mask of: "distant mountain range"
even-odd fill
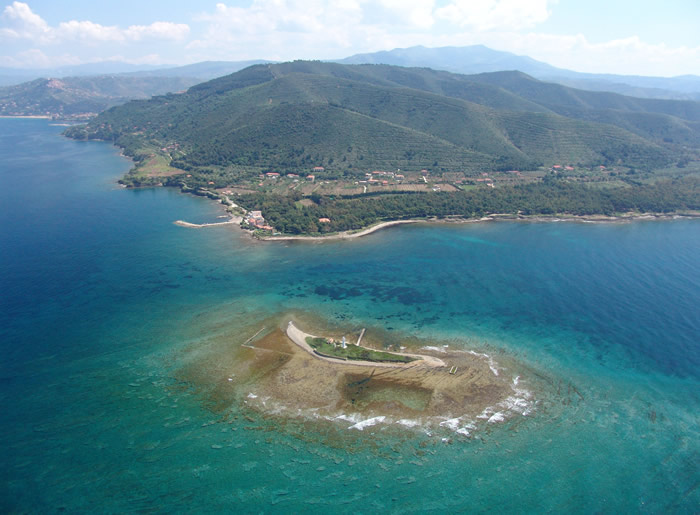
[[[291,63],[259,65],[190,88],[185,94],[163,96],[110,109],[88,124],[71,132],[72,137],[106,139],[123,146],[134,158],[167,149],[173,165],[207,181],[226,184],[242,177],[255,177],[263,171],[302,172],[319,165],[328,179],[361,176],[368,170],[432,170],[436,172],[532,169],[564,162],[585,166],[617,164],[648,169],[665,166],[680,159],[690,149],[700,149],[700,102],[633,98],[611,93],[587,92],[540,81],[520,72],[499,72],[466,76],[428,69],[380,65],[344,65],[333,63],[298,61]]]
[[[140,65],[134,65],[126,63],[109,61],[93,63],[79,65],[50,68],[32,69],[0,67],[0,86],[10,86],[32,81],[39,78],[55,78],[112,75],[124,73],[132,73],[144,71],[152,71],[163,68],[167,68],[167,66],[159,67]]]
[[[101,62],[65,67],[38,69],[0,68],[0,86],[6,86],[15,85],[41,78],[54,78],[100,76],[119,76],[124,75],[158,77],[188,77],[200,79],[200,82],[233,73],[251,65],[269,62],[264,60],[249,60],[247,61],[208,61],[176,67],[168,66],[157,66],[134,65],[118,62]]]
[[[271,61],[259,60],[250,60],[246,61],[207,61],[171,68],[164,68],[156,70],[132,72],[128,75],[170,77],[185,77],[198,78],[201,82],[233,73],[253,65],[271,63]]]
[[[700,100],[700,76],[689,75],[670,78],[583,73],[554,67],[526,56],[519,56],[508,52],[496,51],[481,45],[458,47],[428,48],[420,46],[366,54],[358,54],[335,62],[346,64],[386,64],[411,67],[427,67],[435,69],[467,74],[501,71],[520,71],[542,80],[559,83],[576,88],[597,91],[607,91],[645,98]]]
[[[252,65],[270,63],[266,61],[255,60],[251,61],[211,61],[176,67],[150,67],[111,62],[99,63],[45,70],[0,69],[0,84],[43,75],[42,81],[35,80],[10,87],[0,88],[0,114],[50,114],[56,116],[100,111],[128,100],[182,90],[193,84],[234,73]],[[352,56],[335,62],[342,64],[386,64],[394,66],[428,68],[463,74],[474,74],[507,71],[519,71],[536,78],[582,90],[612,92],[634,97],[653,99],[700,100],[700,77],[691,75],[671,78],[630,76],[581,73],[557,68],[531,58],[476,45],[465,47],[426,48],[421,46]],[[48,77],[66,77],[70,78],[48,80]]]
[[[184,77],[149,77],[127,76],[99,76],[95,77],[72,77],[61,79],[38,79],[25,83],[0,89],[0,116],[47,116],[69,118],[91,113],[96,114],[110,107],[124,103],[132,99],[149,98],[154,95],[177,91],[183,91],[201,80]]]
[[[97,113],[115,105],[122,104],[133,99],[140,99],[162,94],[182,91],[195,84],[217,77],[230,74],[252,65],[262,63],[266,61],[242,61],[238,62],[205,62],[173,68],[145,69],[119,63],[102,63],[50,70],[45,77],[0,88],[0,115],[33,116],[39,115],[65,118]],[[64,77],[65,73],[73,73],[73,76]],[[129,70],[118,73],[114,70]],[[5,70],[0,69],[0,75]],[[107,75],[102,72],[113,73]]]

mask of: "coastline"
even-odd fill
[[[53,117],[48,115],[0,115],[1,120],[2,119],[53,119]]]
[[[623,213],[616,215],[574,215],[564,214],[542,215],[530,215],[499,213],[494,213],[478,218],[465,218],[458,216],[449,216],[442,218],[426,218],[391,220],[378,223],[365,228],[318,236],[281,234],[277,236],[260,236],[248,231],[243,231],[253,238],[262,241],[301,241],[316,242],[353,239],[372,234],[383,229],[404,224],[462,224],[498,221],[503,222],[549,223],[556,222],[601,223],[628,223],[638,221],[656,221],[680,219],[700,219],[700,211],[688,211],[669,213]],[[191,228],[202,228],[214,225],[222,225],[230,223],[202,224],[194,224],[184,221],[179,220],[172,222],[178,225]],[[51,119],[51,116],[1,116],[0,118],[42,118]],[[135,164],[132,158],[124,154],[123,149],[120,149],[120,155]],[[138,188],[159,187],[167,187],[161,184],[142,186]],[[210,197],[211,200],[226,206],[222,198],[215,199]],[[193,194],[189,191],[184,191],[180,188],[183,192]]]
[[[685,212],[681,213],[641,213],[613,215],[587,215],[583,216],[575,215],[531,215],[492,214],[479,218],[470,218],[450,217],[442,218],[397,220],[384,222],[356,231],[349,231],[323,236],[302,236],[288,235],[255,237],[262,241],[325,241],[357,238],[371,234],[380,230],[402,224],[463,224],[487,222],[521,222],[540,223],[567,222],[590,223],[628,223],[638,221],[655,221],[681,219],[700,219],[700,212]]]
[[[273,236],[257,237],[263,241],[273,241],[306,240],[310,241],[319,240],[328,240],[349,239],[358,238],[375,232],[385,228],[397,225],[404,224],[420,223],[425,220],[412,220],[398,220],[383,222],[358,231],[346,231],[325,236],[299,236],[291,235]]]

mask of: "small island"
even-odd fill
[[[422,340],[410,335],[389,334],[378,328],[343,328],[331,326],[309,314],[287,314],[282,319],[275,317],[257,323],[235,337],[236,341],[222,342],[216,351],[203,355],[178,374],[179,379],[208,391],[210,405],[226,411],[232,403],[265,415],[279,418],[281,423],[293,420],[304,423],[337,425],[341,428],[360,430],[378,424],[385,428],[426,430],[445,430],[467,437],[478,427],[529,415],[535,410],[537,392],[546,387],[522,364],[504,355],[493,356],[470,348],[466,342],[431,340]]]

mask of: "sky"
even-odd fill
[[[0,0],[0,67],[44,68],[104,61],[121,61],[134,64],[179,65],[210,60],[235,61],[258,59],[281,61],[297,59],[337,59],[356,54],[422,45],[428,47],[482,45],[540,60],[561,68],[585,72],[659,76],[700,75],[700,0],[246,0],[174,2],[170,0],[29,0],[25,2]]]

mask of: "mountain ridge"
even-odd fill
[[[555,67],[527,56],[521,56],[508,52],[493,50],[481,44],[463,47],[447,47],[431,48],[419,46],[352,55],[347,57],[328,61],[344,64],[360,64],[367,63],[397,65],[407,67],[424,67],[464,74],[471,74],[498,71],[518,70],[540,79],[590,91],[609,91],[635,97],[688,100],[700,100],[700,76],[686,74],[674,77],[651,77],[635,75],[622,75],[579,72]],[[203,81],[229,74],[254,64],[262,64],[272,62],[259,59],[243,61],[207,61],[178,66],[166,65],[158,66],[138,65],[109,61],[60,68],[34,69],[0,68],[0,86],[17,84],[47,76],[58,77],[96,75],[178,76],[199,78]]]
[[[553,109],[507,90],[493,83],[497,75],[479,83],[471,77],[424,69],[410,69],[379,65],[345,65],[315,61],[299,61],[288,63],[258,65],[190,88],[186,93],[134,102],[108,110],[73,136],[113,140],[135,155],[137,143],[149,138],[155,143],[177,142],[181,150],[171,163],[179,169],[194,172],[215,169],[220,176],[253,175],[269,169],[297,173],[314,166],[324,166],[328,177],[355,176],[369,168],[433,169],[442,172],[458,169],[471,174],[486,170],[531,169],[564,161],[586,165],[619,163],[646,169],[667,165],[674,160],[675,143],[650,134],[634,119],[641,114],[667,117],[689,132],[688,140],[696,141],[698,129],[693,122],[657,112],[668,107],[670,101],[622,103],[624,109],[604,109],[605,123],[559,114]],[[523,75],[514,77],[546,92],[549,85]],[[576,108],[576,91],[558,86],[571,105]],[[619,97],[591,93],[601,104]],[[447,83],[452,89],[450,96],[443,94]],[[489,102],[482,99],[490,91]],[[537,90],[529,95],[539,98]],[[624,124],[636,129],[632,133]]]
[[[491,49],[482,45],[474,45],[463,47],[446,47],[432,48],[417,46],[363,54],[357,54],[333,61],[345,64],[384,64],[413,67],[425,67],[465,74],[487,73],[497,71],[520,71],[539,79],[558,83],[571,82],[581,89],[593,88],[623,94],[633,92],[643,98],[654,98],[688,100],[700,100],[700,76],[684,75],[673,77],[653,77],[579,72],[556,67],[529,57]]]
[[[43,78],[19,85],[0,88],[0,116],[46,116],[63,118],[70,117],[81,117],[91,114],[96,114],[110,107],[138,98],[145,98],[173,91],[182,91],[193,85],[197,80],[184,78],[96,76],[92,77]]]

